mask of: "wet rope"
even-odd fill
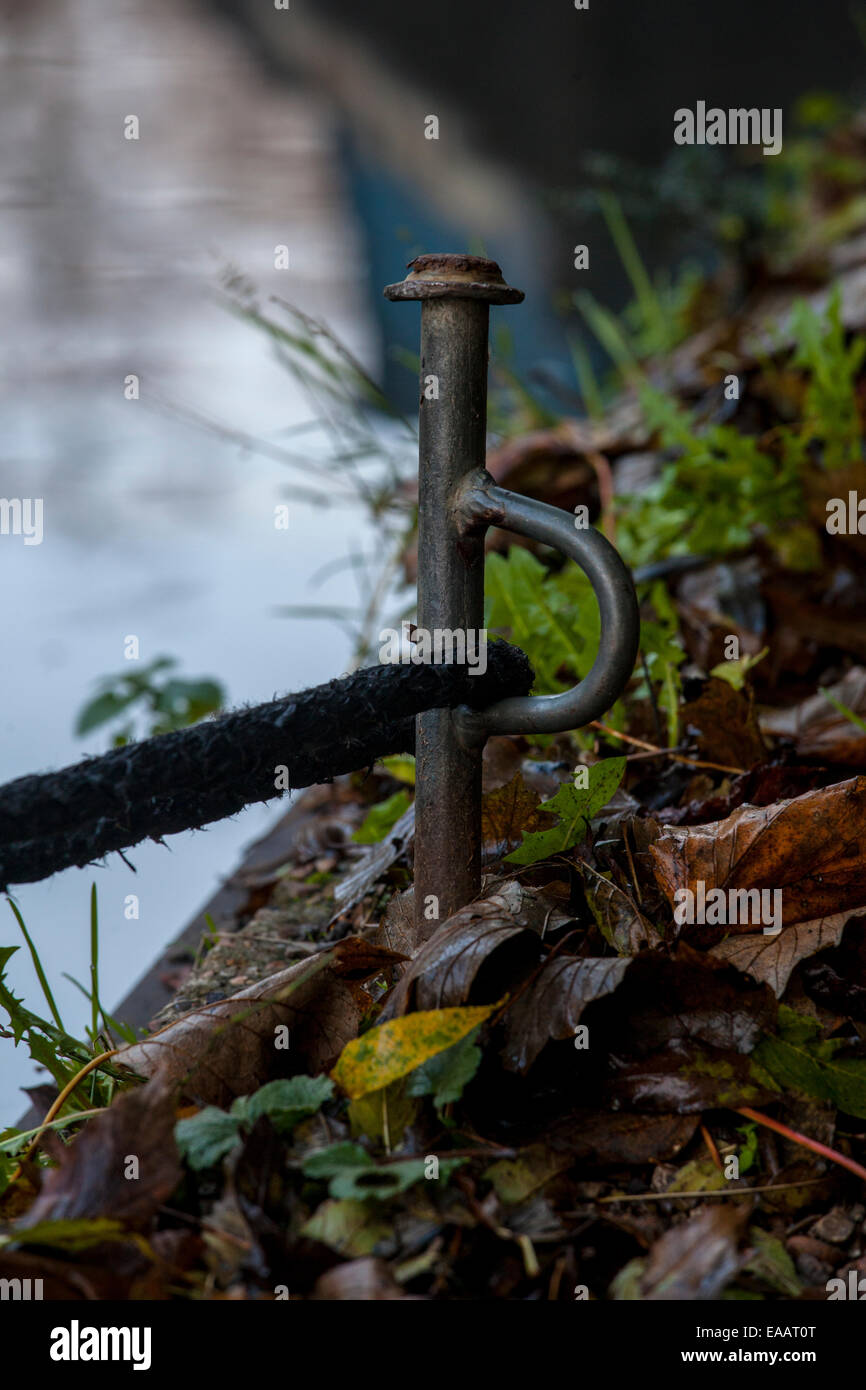
[[[111,852],[130,848],[141,841],[200,827],[240,812],[246,805],[278,798],[290,790],[332,780],[336,776],[370,766],[377,758],[414,749],[414,715],[424,710],[468,704],[478,709],[504,697],[527,694],[534,676],[525,654],[505,642],[495,642],[487,648],[487,671],[473,676],[465,665],[379,665],[301,693],[216,717],[187,729],[137,742],[55,772],[25,776],[0,787],[0,886],[40,880],[71,866],[82,867]],[[288,788],[277,788],[277,768],[286,767]]]

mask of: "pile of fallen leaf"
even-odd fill
[[[866,1143],[866,907],[858,913],[866,778],[829,779],[827,765],[796,763],[787,748],[698,804],[695,769],[681,763],[655,780],[681,786],[680,802],[650,814],[622,789],[575,847],[514,871],[502,856],[556,819],[538,805],[571,786],[565,762],[528,758],[520,740],[495,739],[485,756],[485,838],[491,862],[483,896],[421,940],[416,935],[406,861],[411,829],[360,852],[347,835],[388,782],[382,774],[313,794],[290,862],[250,887],[250,912],[237,932],[226,933],[185,981],[161,1028],[113,1059],[142,1078],[68,1143],[47,1130],[40,1141],[56,1167],[25,1161],[22,1176],[3,1196],[2,1275],[43,1278],[46,1297],[401,1298],[827,1298],[828,1280],[866,1274],[863,1240]],[[703,877],[709,886],[784,886],[785,922],[781,933],[676,924],[670,903],[677,886]],[[237,953],[261,977],[238,989]],[[336,905],[333,884],[355,882],[347,905]]]
[[[517,738],[491,739],[484,754],[483,895],[445,922],[415,920],[411,878],[413,819],[410,805],[377,844],[352,840],[370,808],[406,789],[407,778],[380,767],[308,793],[296,805],[294,847],[282,862],[248,877],[246,909],[211,940],[146,1038],[115,1053],[111,1065],[128,1079],[109,1108],[81,1125],[43,1133],[0,1200],[0,1274],[44,1279],[45,1298],[440,1299],[825,1299],[866,1273],[866,668],[864,536],[826,533],[826,498],[866,492],[866,463],[832,473],[816,469],[807,496],[820,567],[799,568],[759,538],[737,555],[665,574],[684,649],[678,746],[666,748],[654,699],[632,693],[624,727],[598,726],[592,748],[562,736],[539,747]],[[796,294],[825,295],[829,275],[839,288],[846,330],[866,328],[866,230],[859,224],[829,250],[818,237],[773,285],[761,284],[740,312],[688,342],[668,365],[676,390],[691,403],[735,370],[765,433],[788,388],[746,344],[772,308],[779,324]],[[603,510],[608,491],[661,463],[628,398],[602,423],[573,422],[508,445],[491,462],[496,476],[571,508],[577,498]],[[778,917],[730,922],[709,908],[697,922],[678,909],[688,892],[708,903],[715,891],[749,893]],[[743,658],[734,680],[714,673],[734,635]],[[577,766],[590,773],[589,790],[578,790]]]

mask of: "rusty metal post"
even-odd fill
[[[524,294],[507,286],[495,261],[460,255],[424,255],[411,262],[408,279],[384,290],[388,299],[422,301],[419,431],[418,627],[427,630],[477,632],[483,628],[484,533],[459,537],[453,502],[459,482],[485,465],[489,305],[520,303]],[[437,710],[416,717],[416,765],[415,905],[420,934],[427,936],[455,910],[476,896],[480,888],[481,743],[470,747],[458,738],[451,710]],[[423,912],[432,897],[437,900],[437,917]]]
[[[415,916],[420,939],[430,936],[440,922],[478,895],[481,883],[481,753],[490,733],[546,733],[582,727],[609,709],[629,681],[640,640],[638,607],[631,575],[612,545],[595,528],[578,529],[575,518],[560,509],[498,487],[485,468],[488,321],[490,304],[519,304],[524,294],[506,284],[495,261],[460,255],[424,255],[413,260],[407,279],[384,290],[388,299],[422,301],[420,393],[418,593],[418,627],[428,633],[462,633],[466,642],[483,628],[484,533],[489,525],[498,525],[555,548],[582,568],[591,582],[601,616],[601,644],[591,671],[572,689],[559,694],[504,699],[484,710],[435,710],[416,717]]]

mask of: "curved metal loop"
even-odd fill
[[[589,579],[599,605],[601,624],[600,647],[588,676],[571,689],[560,694],[506,698],[479,712],[464,706],[452,712],[459,737],[473,744],[492,734],[551,733],[582,727],[606,712],[623,691],[633,671],[639,644],[639,616],[637,599],[630,571],[609,541],[594,528],[576,529],[573,517],[561,509],[496,486],[491,481],[467,490],[461,502],[464,523],[468,527],[493,524],[549,545],[577,563]]]

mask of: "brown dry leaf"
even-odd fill
[[[669,824],[698,824],[722,820],[743,805],[766,806],[799,796],[807,792],[833,783],[836,779],[832,773],[815,767],[764,764],[756,767],[745,775],[725,780],[720,789],[710,796],[690,800],[684,808],[674,808],[657,813],[659,820]]]
[[[615,1011],[616,1049],[622,1058],[649,1054],[672,1045],[701,1044],[732,1053],[747,1053],[755,1047],[765,1029],[773,1027],[776,1014],[775,1002],[765,986],[749,986],[734,972],[683,945],[674,959],[652,952],[633,958],[574,958],[555,956],[548,960],[528,987],[522,991],[504,1017],[506,1040],[502,1051],[507,1068],[526,1072],[547,1042],[572,1037],[585,1006],[616,991],[618,995],[609,1007]]]
[[[539,940],[536,932],[524,924],[532,915],[530,908],[537,908],[537,897],[514,880],[490,896],[466,906],[449,918],[418,952],[386,1005],[382,1018],[393,1018],[414,1009],[429,1010],[460,1005],[471,1002],[495,1002],[539,960]]]
[[[549,1133],[547,1142],[552,1150],[569,1149],[575,1159],[589,1159],[595,1165],[639,1165],[669,1161],[677,1155],[694,1134],[698,1121],[694,1115],[617,1113],[606,1110],[575,1110]]]
[[[414,912],[414,885],[401,893],[395,893],[390,899],[379,924],[372,932],[368,933],[368,938],[376,944],[401,954],[408,958],[413,956],[419,945]],[[399,971],[403,967],[394,967]]]
[[[612,880],[603,876],[585,860],[580,860],[580,867],[584,874],[586,899],[601,933],[610,946],[621,954],[629,956],[636,955],[645,943],[653,947],[662,944],[663,938],[648,919],[642,913],[631,896]]]
[[[694,1213],[688,1220],[667,1231],[653,1246],[647,1259],[640,1282],[640,1292],[643,1299],[655,1301],[681,1300],[700,1301],[717,1299],[747,1258],[737,1250],[748,1216],[748,1205],[744,1203],[707,1206]]]
[[[649,848],[658,885],[673,905],[677,889],[696,890],[697,881],[703,880],[707,889],[782,889],[782,921],[785,926],[856,908],[866,897],[866,859],[862,847],[866,830],[866,777],[857,777],[766,807],[741,806],[722,822],[690,827],[666,827]],[[753,923],[727,924],[725,932],[750,932]]]
[[[501,1052],[508,1070],[526,1072],[548,1042],[573,1037],[583,1010],[587,1005],[617,989],[632,961],[626,958],[584,958],[557,956],[546,961],[533,982],[517,998],[505,1015],[505,1041]]]
[[[556,816],[538,810],[541,800],[537,792],[528,789],[519,772],[513,776],[508,784],[484,795],[482,806],[482,836],[485,846],[494,850],[497,855],[503,856],[519,844],[524,833],[545,830],[556,823]]]
[[[562,910],[556,895],[557,884],[545,885],[543,889],[522,885],[515,877],[490,875],[483,879],[483,888],[486,899],[496,895],[506,904],[513,919],[518,926],[528,928],[540,935],[557,930],[561,926],[574,920],[573,916]]]
[[[776,936],[754,935],[737,935],[727,938],[710,949],[710,954],[730,964],[769,986],[780,999],[784,993],[793,970],[800,961],[830,946],[839,946],[846,924],[854,917],[866,911],[866,907],[788,926]]]
[[[74,1262],[67,1258],[43,1255],[34,1251],[3,1251],[0,1255],[0,1279],[42,1280],[41,1298],[47,1301],[76,1301],[125,1302],[132,1298],[162,1299],[168,1296],[165,1287],[167,1273],[126,1244],[122,1247],[123,1255],[113,1260],[86,1258],[86,1252],[77,1254]]]
[[[847,607],[837,602],[832,606],[820,600],[812,601],[808,592],[804,593],[805,580],[799,586],[787,575],[775,579],[771,578],[765,582],[764,593],[773,610],[774,632],[784,637],[786,645],[786,665],[805,643],[807,655],[813,659],[816,647],[836,648],[866,661],[866,633],[862,620],[862,602]],[[822,573],[822,582],[826,588],[826,578]]]
[[[860,768],[866,767],[866,733],[837,710],[824,695],[819,692],[790,709],[769,711],[761,716],[761,727],[768,735],[793,739],[798,756]],[[830,694],[854,713],[866,718],[866,667],[855,667],[848,671],[843,680],[828,688]]]
[[[227,1106],[234,1097],[251,1093],[269,1079],[302,1071],[317,1074],[328,1071],[348,1041],[357,1035],[360,1020],[371,1000],[360,984],[404,957],[355,937],[346,938],[312,958],[305,959],[226,999],[191,1011],[149,1038],[121,1050],[116,1060],[142,1075],[161,1078],[201,1104]],[[274,1047],[277,1027],[289,1029],[291,1047],[287,1050]]]
[[[486,466],[496,481],[511,488],[552,502],[563,486],[563,477],[573,486],[592,482],[594,474],[585,460],[585,455],[597,452],[619,454],[625,450],[643,447],[649,437],[640,404],[630,395],[619,397],[606,412],[603,419],[564,419],[553,427],[529,432],[507,440],[488,453]]]
[[[616,999],[616,1027],[619,1055],[646,1055],[668,1045],[703,1044],[731,1053],[750,1053],[758,1043],[763,1032],[776,1026],[777,1005],[768,987],[751,983],[723,964],[681,942],[673,959],[654,952],[636,957]]]
[[[762,738],[751,694],[735,690],[728,681],[710,676],[698,698],[686,704],[681,711],[682,726],[699,732],[698,749],[700,758],[713,760],[723,765],[747,770],[766,759],[767,751]]]
[[[600,1110],[577,1110],[555,1125],[542,1140],[521,1150],[514,1159],[497,1160],[484,1174],[492,1182],[500,1200],[509,1205],[521,1202],[555,1176],[581,1161],[588,1161],[595,1167],[610,1165],[641,1165],[673,1159],[691,1138],[698,1124],[697,1116],[616,1113]]]
[[[486,794],[506,785],[520,771],[524,756],[521,745],[523,740],[497,735],[487,740],[482,753],[482,790]]]
[[[42,1190],[18,1226],[29,1228],[43,1221],[110,1218],[127,1223],[145,1222],[171,1194],[182,1176],[174,1139],[175,1112],[170,1087],[153,1082],[122,1095],[112,1105],[89,1122],[85,1130],[64,1151],[63,1165],[48,1172]],[[134,1180],[127,1176],[130,1156],[138,1160],[138,1177]]]
[[[811,1001],[818,1006],[820,1017],[827,1013],[862,1022],[866,1019],[866,917],[853,913],[838,947],[828,949],[804,963],[799,971],[797,984],[802,986]]]
[[[405,1298],[404,1293],[394,1279],[387,1263],[381,1259],[367,1257],[346,1262],[329,1270],[317,1280],[312,1295],[312,1299],[323,1300],[379,1301]]]

